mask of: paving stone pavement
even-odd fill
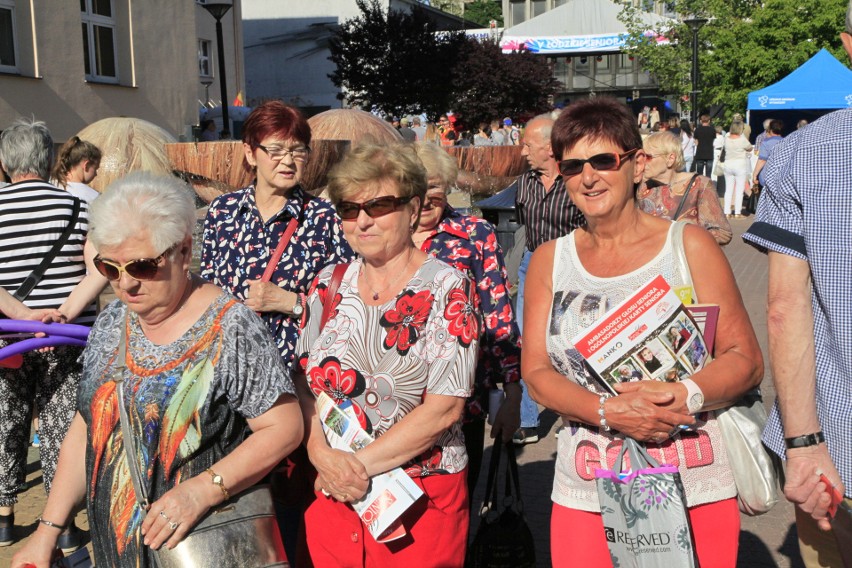
[[[519,448],[518,457],[526,517],[535,537],[538,566],[551,567],[549,550],[550,536],[550,497],[555,459],[557,418],[552,412],[544,411],[541,416],[541,441]],[[798,568],[803,566],[798,552],[792,506],[782,499],[767,515],[753,518],[742,516],[738,568],[760,568],[767,567]],[[767,268],[765,257],[743,243],[739,236],[750,226],[751,218],[730,220],[735,233],[733,241],[725,248],[764,353],[767,354],[765,301]],[[21,497],[16,512],[17,533],[18,541],[13,546],[0,549],[0,566],[7,566],[13,553],[22,545],[22,540],[35,530],[35,519],[42,510],[45,501],[37,450],[33,448],[29,454],[28,480],[29,488]],[[485,453],[483,471],[473,498],[477,509],[483,498],[486,472],[491,447]],[[775,393],[768,368],[763,384],[765,402],[770,405]],[[77,518],[77,525],[87,529],[85,513],[81,512]],[[479,521],[475,515],[470,529],[472,535]]]

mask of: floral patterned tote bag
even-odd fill
[[[625,438],[612,470],[597,469],[595,474],[605,533],[613,565],[620,568],[694,568],[698,566],[682,483],[677,468],[670,465],[661,465],[649,455],[641,444],[630,438]],[[625,463],[625,454],[629,455],[629,464]],[[630,467],[626,472],[624,466]]]

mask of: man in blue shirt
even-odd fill
[[[844,109],[825,116],[779,142],[761,172],[766,185],[754,223],[743,239],[769,254],[768,325],[770,363],[777,397],[763,436],[765,444],[786,460],[785,497],[796,505],[796,519],[801,553],[806,566],[843,566],[840,553],[829,522],[830,484],[845,497],[846,502],[852,504],[852,303],[852,233],[849,229],[852,205],[852,109]],[[852,57],[852,0],[846,15],[846,32],[840,35],[846,51]],[[823,473],[829,485],[820,480]]]
[[[753,175],[752,184],[760,183],[761,186],[765,184],[763,173],[763,169],[773,150],[782,140],[783,121],[776,119],[769,121],[764,133],[762,133],[763,137],[760,143],[760,147],[758,153],[758,160]]]

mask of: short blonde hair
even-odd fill
[[[744,131],[744,122],[736,120],[734,120],[731,125],[729,132],[730,134],[741,135]]]
[[[427,186],[427,175],[426,170],[411,145],[395,144],[382,146],[365,144],[357,146],[348,153],[341,162],[334,167],[329,174],[328,183],[328,193],[331,200],[335,205],[354,196],[368,187],[377,185],[384,181],[395,182],[400,197],[418,197],[422,206]]]
[[[428,142],[417,142],[414,146],[415,151],[426,171],[427,180],[434,177],[440,179],[443,186],[447,189],[455,185],[458,177],[458,167],[455,159],[447,152],[442,148],[435,144]]]
[[[686,166],[680,139],[674,133],[667,131],[661,131],[650,135],[643,141],[643,148],[646,153],[654,155],[659,154],[675,154],[675,159],[674,167],[675,171],[681,171]]]

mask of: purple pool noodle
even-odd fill
[[[0,361],[17,354],[20,354],[46,347],[54,347],[66,345],[73,346],[86,346],[86,341],[72,337],[58,336],[50,336],[48,337],[28,339],[10,344],[0,349]]]
[[[44,333],[53,336],[63,336],[82,340],[86,340],[92,328],[86,326],[71,324],[51,323],[49,324],[38,321],[28,320],[18,320],[0,319],[0,332],[27,333]]]

